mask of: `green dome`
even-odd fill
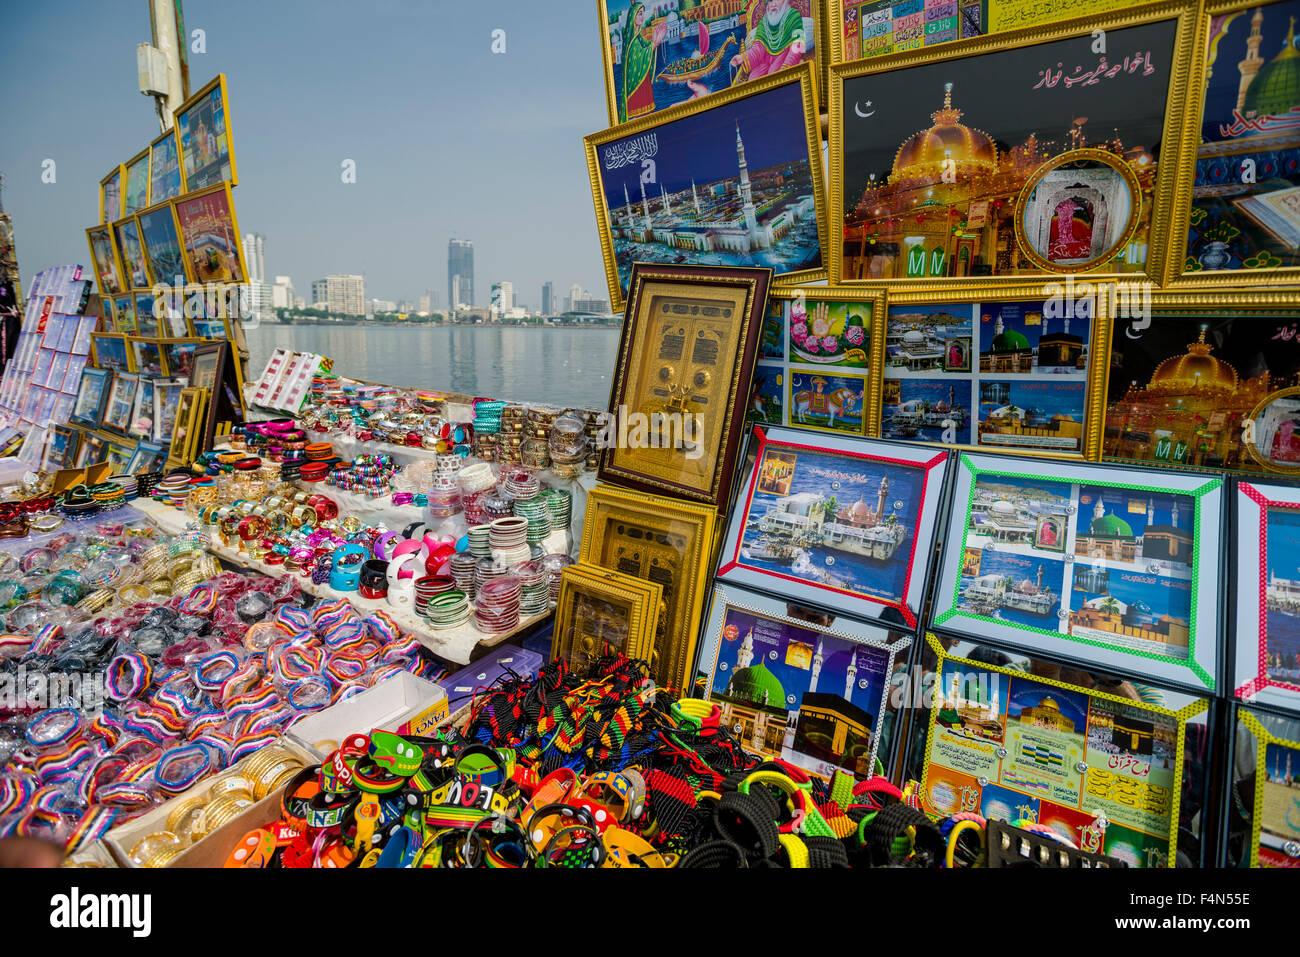
[[[994,352],[1012,352],[1023,351],[1031,349],[1030,343],[1024,335],[1015,330],[1006,330],[993,338],[992,347]]]
[[[1131,527],[1126,521],[1113,514],[1107,514],[1099,518],[1095,518],[1092,522],[1090,528],[1091,533],[1097,535],[1131,537],[1133,535]]]
[[[761,663],[734,672],[728,685],[727,696],[736,699],[743,699],[760,705],[765,704],[781,708],[785,707],[785,693],[781,682]]]
[[[1246,115],[1265,116],[1287,114],[1300,100],[1300,50],[1296,49],[1294,33],[1295,21],[1292,17],[1291,27],[1282,50],[1275,58],[1260,69],[1248,88],[1243,108]]]

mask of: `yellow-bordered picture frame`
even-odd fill
[[[1300,831],[1294,834],[1278,833],[1274,826],[1265,832],[1266,816],[1273,817],[1278,803],[1284,803],[1287,797],[1293,802],[1298,799],[1291,793],[1296,787],[1287,773],[1281,770],[1281,756],[1286,755],[1288,770],[1294,757],[1296,770],[1300,770],[1300,740],[1286,738],[1271,732],[1252,711],[1238,706],[1237,718],[1255,740],[1255,761],[1247,767],[1254,772],[1254,790],[1250,821],[1249,866],[1253,868],[1266,867],[1295,867],[1294,861],[1300,857]],[[1246,767],[1234,769],[1233,788],[1245,775]],[[1268,715],[1270,719],[1297,726],[1296,719]],[[1293,830],[1288,807],[1283,813],[1283,824]]]
[[[657,583],[580,562],[562,569],[555,615],[551,658],[561,658],[580,672],[609,650],[649,661],[653,672],[657,667],[654,645],[662,601],[662,587]]]
[[[121,275],[115,231],[112,224],[101,224],[85,230],[97,287],[100,293],[115,296],[126,294],[128,289]],[[108,262],[103,261],[105,254],[109,257]],[[111,281],[111,287],[106,280]]]
[[[694,102],[689,102],[584,138],[584,148],[612,309],[619,311],[625,306],[625,290],[633,261],[648,262],[645,249],[619,257],[615,240],[631,244],[634,237],[665,259],[653,262],[656,267],[700,261],[692,252],[713,251],[708,265],[731,267],[766,266],[774,244],[783,243],[800,251],[800,262],[813,262],[811,244],[794,245],[807,230],[809,211],[816,215],[816,263],[778,274],[784,282],[795,283],[827,279],[827,247],[831,233],[827,225],[818,98],[812,63],[805,64]],[[744,138],[773,134],[776,113],[788,107],[781,161],[753,171],[756,180],[782,190],[779,203],[759,213],[754,202]],[[735,174],[698,184],[689,172],[692,143],[710,126],[716,141],[736,144]],[[660,146],[660,134],[680,122],[673,136],[680,141],[680,164],[690,175],[672,172],[672,195],[661,185],[659,197],[633,200],[627,186],[644,191],[647,185],[641,178],[653,171],[650,193],[667,167],[667,151]],[[616,187],[602,176],[609,169],[626,170],[617,188],[626,201],[612,210],[606,195]],[[792,89],[796,90],[800,114],[796,138]],[[811,197],[803,193],[794,168],[800,177],[807,175]],[[784,166],[784,177],[767,177],[765,171]],[[739,212],[731,208],[733,191],[742,198]],[[666,222],[656,225],[650,213],[652,205]],[[726,214],[733,219],[713,223],[708,217]],[[682,218],[682,210],[689,210],[690,222]],[[737,180],[735,192],[726,184]],[[615,228],[615,212],[622,211]]]
[[[190,281],[190,268],[185,253],[179,220],[173,202],[165,201],[136,212],[135,217],[146,265],[152,286],[161,285],[175,288],[177,275],[185,282]],[[167,237],[158,233],[158,224],[168,222],[166,217],[159,219],[165,212],[170,220],[175,249],[166,249]],[[150,228],[146,231],[146,222]]]
[[[654,25],[642,28],[642,33],[653,32],[647,39],[654,50],[650,81],[660,80],[694,95],[694,88],[688,86],[688,81],[699,85],[700,79],[723,73],[730,75],[730,61],[748,46],[749,35],[737,42],[732,31],[748,27],[756,13],[762,14],[766,0],[745,0],[737,5],[727,4],[719,8],[725,16],[715,18],[715,22],[738,16],[745,18],[733,27],[723,29],[727,36],[721,40],[714,38],[703,17],[688,18],[671,9],[672,17],[680,26],[679,35],[683,43],[704,27],[709,33],[708,47],[703,54],[677,60],[661,69],[653,37]],[[610,24],[608,0],[596,0],[601,37],[602,65],[609,123],[611,127],[660,113],[678,103],[663,107],[652,105],[649,111],[641,110],[634,116],[620,117],[613,50],[615,24]],[[806,62],[813,63],[820,83],[824,82],[829,61],[824,47],[826,6],[823,0],[786,0],[789,10],[797,11],[802,21],[799,29],[806,32],[811,19],[814,42],[812,57],[803,56],[799,61],[771,69],[775,64],[766,64],[767,76],[777,75],[782,70],[794,69]],[[752,82],[747,76],[741,80],[739,70],[731,79],[728,87],[704,94],[703,98]],[[789,59],[794,39],[775,51],[763,43],[769,54],[781,53],[785,60]],[[623,27],[617,35],[620,60],[627,32]],[[782,23],[780,40],[784,41],[796,35]],[[631,0],[626,15],[645,5],[641,0]],[[671,30],[670,17],[664,16],[664,31]],[[746,62],[741,65],[749,74],[753,68]],[[695,4],[701,15],[707,5]],[[680,99],[679,103],[694,99],[693,95]],[[695,41],[695,50],[700,50],[700,43]],[[670,69],[677,64],[682,65],[678,70]]]
[[[1136,235],[1120,255],[1143,256],[1141,267],[1114,268],[1119,256],[1092,265],[1087,273],[1092,280],[1114,278],[1161,281],[1169,251],[1169,228],[1180,181],[1190,176],[1184,158],[1189,122],[1186,117],[1191,54],[1197,29],[1195,2],[1175,0],[1102,14],[832,66],[829,85],[829,233],[844,239],[830,246],[827,266],[835,284],[887,283],[891,291],[989,286],[1053,278],[1023,257],[1008,216],[1014,217],[1017,200],[1034,170],[1055,156],[1091,145],[1106,147],[1143,181],[1143,200]],[[1111,237],[1108,231],[1128,222],[1118,201],[1124,177],[1079,169],[1089,177],[1077,185],[1069,179],[1034,198],[1033,215],[1048,217],[1055,259],[1067,264]],[[1147,141],[1132,144],[1113,115],[1098,116],[1080,97],[1103,97],[1107,81],[1149,69],[1169,77],[1161,107],[1126,119]],[[885,156],[878,143],[898,144],[888,173],[863,169],[852,186],[846,180],[846,116],[850,111],[877,129],[855,133],[855,141]],[[1009,104],[990,83],[991,69],[1007,75],[1018,52],[1027,98],[1044,86],[1040,99]],[[1075,103],[1058,103],[1066,78],[1104,92],[1074,94]],[[1056,128],[1035,129],[1029,105],[1046,99],[1036,110],[1062,119]],[[1093,51],[1095,31],[1103,31],[1116,63]],[[862,222],[855,227],[845,222],[850,188]],[[1142,110],[1144,99],[1121,90],[1110,98]],[[984,131],[978,123],[1017,124],[1017,132]],[[1162,43],[1136,54],[1129,48],[1151,36]],[[928,129],[921,100],[936,107]],[[1065,78],[1072,57],[1096,70],[1079,65]],[[1170,21],[1173,29],[1159,37],[1160,23]],[[873,80],[875,93],[860,87],[863,79]],[[1012,136],[1018,138],[1008,150],[997,145]],[[1089,115],[1105,130],[1086,127]]]
[[[128,336],[127,343],[133,370],[145,377],[162,377],[167,375],[167,363],[162,348],[163,339],[154,337]]]
[[[230,184],[222,183],[205,189],[187,193],[172,202],[177,222],[189,281],[204,284],[245,283],[249,274]],[[232,267],[237,267],[240,273],[234,276]]]
[[[128,345],[128,335],[121,333],[97,332],[91,334],[91,359],[94,367],[116,371],[136,372],[132,351]]]
[[[196,449],[203,430],[203,423],[209,395],[208,390],[188,387],[182,390],[169,447],[169,462],[183,464],[191,463],[197,454]]]
[[[215,186],[222,182],[232,186],[238,185],[237,165],[230,119],[229,101],[225,73],[220,73],[186,100],[174,113],[178,155],[182,177],[183,192],[189,193]],[[220,170],[212,171],[213,161],[191,171],[187,166],[187,135],[192,143],[196,137],[211,137],[219,141],[224,140],[229,166],[229,176],[220,175]],[[219,89],[221,133],[207,128],[206,120],[213,119],[212,126],[217,127],[215,107],[210,113],[204,110],[212,96]]]
[[[123,218],[124,197],[123,193],[125,176],[123,164],[118,163],[100,182],[98,194],[99,204],[99,225],[108,225]]]
[[[1263,1],[1207,0],[1195,44],[1188,110],[1190,176],[1181,179],[1171,227],[1171,248],[1164,282],[1175,287],[1237,287],[1300,282],[1300,174],[1294,165],[1300,150],[1300,131],[1294,118],[1300,111],[1300,96],[1295,85],[1278,81],[1296,52],[1295,31],[1300,22],[1300,5],[1294,0]],[[1216,125],[1218,138],[1205,143],[1205,130]]]
[[[717,532],[717,514],[711,507],[647,493],[638,493],[601,483],[588,494],[579,561],[660,583],[664,590],[665,607],[662,619],[662,639],[657,645],[661,667],[655,679],[662,685],[684,690],[693,666]]]
[[[152,284],[138,222],[134,216],[128,216],[111,224],[117,252],[120,275],[127,288],[136,292],[142,292],[150,289]]]
[[[1108,373],[1112,315],[1116,307],[1116,283],[1061,277],[1038,283],[1020,283],[947,291],[890,291],[884,323],[878,411],[879,437],[956,448],[1093,461],[1101,455],[1106,377]]]
[[[123,217],[130,217],[142,209],[148,208],[152,203],[149,197],[150,183],[150,147],[146,148],[123,164]],[[132,202],[131,192],[133,176],[138,176],[141,181],[137,184],[142,190],[137,202]]]
[[[174,123],[167,131],[153,140],[150,145],[150,170],[149,205],[153,207],[183,194],[183,177],[176,128]],[[169,175],[174,170],[175,176]]]
[[[934,677],[934,704],[929,708],[918,797],[923,810],[941,817],[964,811],[1009,821],[1021,818],[1068,830],[1074,843],[1084,851],[1117,857],[1131,866],[1176,867],[1187,723],[1207,710],[1208,700],[1195,698],[1179,710],[951,654],[933,633],[925,633],[926,643],[938,659]],[[947,754],[958,768],[933,762],[936,753]],[[1080,710],[1084,718],[1083,734],[1077,735]],[[1109,761],[1117,754],[1123,759],[1112,769]],[[1155,833],[1153,821],[1166,820]],[[1072,808],[1063,803],[1068,796],[1075,800]],[[1154,784],[1157,769],[1164,784]],[[1045,750],[1047,761],[1037,760]]]

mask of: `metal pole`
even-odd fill
[[[187,65],[185,61],[182,0],[149,0],[153,45],[167,58],[168,96],[155,96],[162,132],[172,127],[172,114],[184,101],[189,94]]]

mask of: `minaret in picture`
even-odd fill
[[[692,198],[695,212],[698,216],[701,212],[701,211],[695,182],[692,177]]]
[[[811,680],[809,688],[810,693],[816,691],[820,672],[822,668],[824,660],[822,651],[823,647],[822,641],[820,637],[812,661],[811,676]]]
[[[1262,42],[1262,8],[1256,8],[1251,20],[1251,31],[1246,43],[1247,49],[1246,57],[1238,65],[1240,80],[1236,110],[1240,111],[1243,109],[1248,90],[1256,75],[1265,63],[1259,52]]]
[[[758,228],[755,208],[753,202],[748,170],[743,141],[739,128],[738,120],[736,123],[736,140],[740,179],[739,192],[743,207],[743,211],[746,227],[752,238],[756,239],[758,234]]]
[[[1044,569],[1042,564],[1039,564],[1037,571],[1037,586],[1040,593],[1041,593],[1043,586]]]
[[[884,476],[880,484],[876,514],[877,520],[883,519],[885,514],[885,510],[889,487],[887,476]]]
[[[750,667],[754,655],[752,636],[752,630],[747,634],[737,654],[736,665],[736,671]]]
[[[624,220],[625,224],[630,225],[633,217],[633,213],[628,192],[626,187],[626,183],[623,184],[623,189],[625,197],[624,214]]]
[[[1099,496],[1093,511],[1094,519],[1101,519],[1105,514],[1105,509],[1103,501]]]
[[[845,701],[851,701],[852,694],[855,682],[857,671],[855,657],[850,651],[850,660],[846,672],[846,682],[844,695]]]
[[[1171,518],[1170,523],[1173,528],[1178,528],[1179,514],[1179,507],[1176,498],[1171,509]]]
[[[661,200],[663,205],[663,209],[666,215],[671,216],[672,214],[672,209],[664,188],[661,183]]]
[[[642,208],[644,220],[644,227],[648,232],[653,228],[651,220],[644,185],[645,187],[644,178],[640,183]]]
[[[1149,498],[1148,503],[1147,516],[1146,521],[1148,525],[1153,525],[1155,521],[1154,514],[1154,503],[1152,498]]]

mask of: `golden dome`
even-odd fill
[[[1202,328],[1198,341],[1188,345],[1186,354],[1164,360],[1153,373],[1148,388],[1175,391],[1215,390],[1234,391],[1238,383],[1237,372],[1231,365],[1209,355],[1213,347],[1205,341],[1206,331]]]
[[[934,126],[917,133],[905,140],[896,153],[891,179],[897,180],[901,176],[920,175],[928,179],[937,179],[947,158],[955,161],[958,173],[968,175],[981,170],[992,172],[997,168],[997,150],[993,140],[988,134],[961,124],[962,111],[953,107],[951,101],[952,83],[945,85],[944,107],[931,114]]]
[[[1059,711],[1059,706],[1055,699],[1049,696],[1047,696],[1040,700],[1038,707],[1040,709]]]

